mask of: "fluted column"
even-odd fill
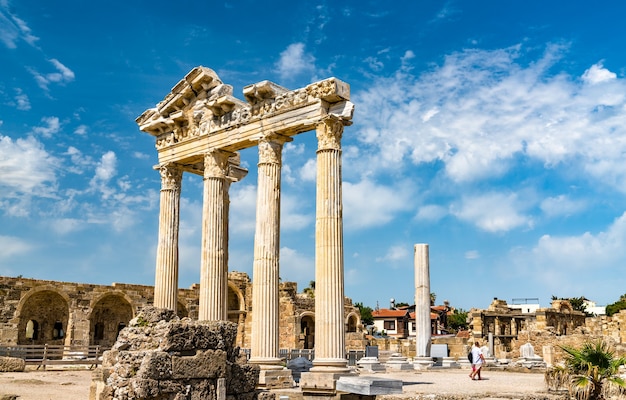
[[[428,244],[416,244],[414,247],[415,288],[416,320],[416,357],[430,357],[431,341],[430,299],[429,258],[429,248]]]
[[[199,320],[207,320],[212,321],[227,320],[228,250],[228,213],[229,207],[228,192],[230,181],[228,174],[228,159],[233,153],[217,150],[211,150],[204,155],[204,181],[202,227],[201,269],[199,305]]]
[[[317,126],[316,131],[318,141],[317,160],[316,230],[315,258],[316,278],[315,309],[315,356],[312,371],[347,371],[347,361],[345,357],[344,298],[344,276],[342,202],[341,141],[344,126],[342,120],[334,117],[327,117]]]
[[[253,280],[252,293],[252,330],[251,357],[249,362],[260,364],[262,369],[282,369],[279,353],[279,292],[280,206],[281,153],[284,141],[288,138],[268,136],[261,139],[258,145],[259,153],[256,222],[254,246]]]
[[[182,175],[182,171],[173,165],[160,165],[158,169],[161,176],[160,206],[158,244],[157,248],[154,296],[154,306],[177,311],[178,280],[178,252],[179,218],[180,195]]]

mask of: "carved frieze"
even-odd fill
[[[236,128],[240,126],[276,116],[289,111],[317,103],[322,107],[324,102],[331,103],[334,109],[340,110],[342,118],[347,120],[352,118],[351,111],[353,105],[349,101],[349,85],[335,78],[331,78],[311,84],[303,88],[290,91],[270,82],[264,81],[244,88],[244,95],[251,105],[232,97],[232,86],[223,84],[212,70],[198,66],[177,84],[169,95],[154,108],[145,111],[137,120],[141,130],[156,136],[156,148],[160,150],[205,135],[210,135]],[[346,103],[338,107],[333,104]],[[328,109],[328,113],[335,112]]]

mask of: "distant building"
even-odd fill
[[[524,314],[529,314],[534,313],[540,308],[539,299],[537,298],[514,298],[508,306],[510,309],[519,311]]]

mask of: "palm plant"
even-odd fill
[[[621,366],[626,365],[626,357],[617,357],[606,342],[601,340],[587,342],[579,349],[569,346],[561,346],[562,350],[566,353],[563,365],[556,366],[546,371],[545,380],[548,387],[552,389],[567,388],[573,396],[579,400],[603,400],[613,389],[622,394],[626,392],[626,382],[618,373]]]

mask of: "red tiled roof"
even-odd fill
[[[408,314],[406,310],[396,310],[386,309],[382,308],[384,309],[374,310],[371,315],[375,318],[388,317],[403,317]]]
[[[430,319],[433,320],[439,319],[438,318],[439,315],[436,313],[432,313],[431,311],[430,315]],[[415,320],[416,318],[416,314],[415,312],[411,312],[409,316],[411,320]]]

